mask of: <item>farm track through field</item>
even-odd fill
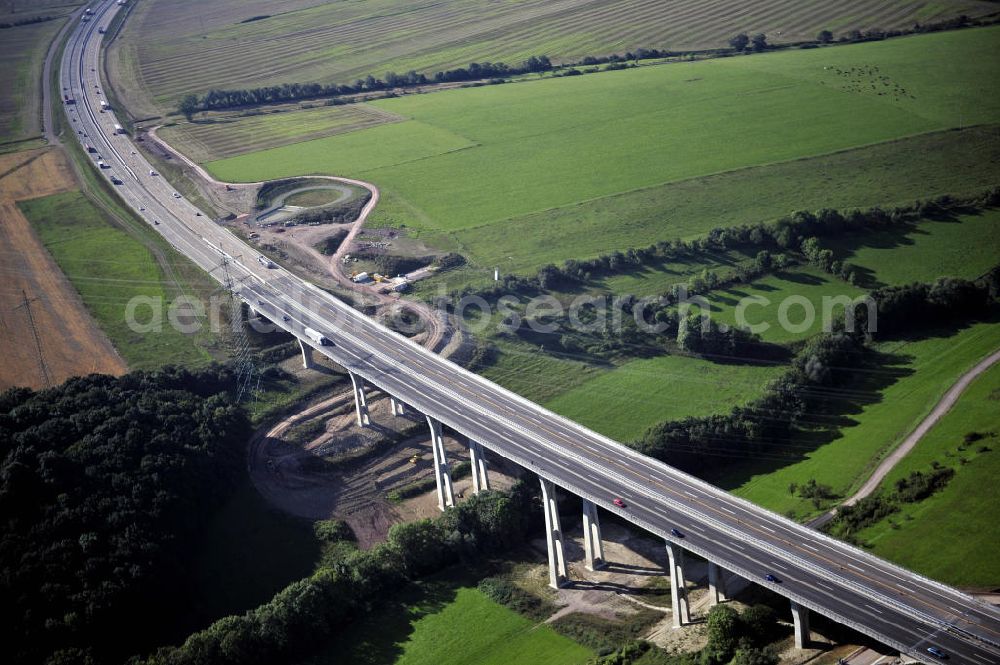
[[[948,390],[930,412],[904,440],[879,465],[859,490],[840,504],[846,506],[852,506],[862,499],[872,494],[891,471],[950,410],[973,381],[1000,360],[1000,349],[985,358],[961,376]],[[835,517],[838,508],[833,508],[808,523],[815,528],[822,527]]]

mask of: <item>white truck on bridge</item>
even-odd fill
[[[303,330],[306,336],[313,341],[323,346],[332,345],[331,341],[321,333],[311,328],[307,327]]]

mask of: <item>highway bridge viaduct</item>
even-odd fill
[[[544,517],[550,587],[558,588],[571,584],[558,506],[558,487],[556,483],[539,476]],[[668,573],[670,577],[672,618],[674,627],[679,628],[692,621],[684,571],[684,549],[676,542],[665,540],[665,546],[668,557]],[[439,509],[443,511],[456,504],[442,430],[442,423],[426,414],[433,457],[433,468]],[[585,569],[593,571],[603,568],[606,564],[602,539],[598,504],[582,497],[582,527],[584,538]],[[467,437],[472,475],[473,492],[477,494],[490,489],[488,470],[482,443]],[[357,427],[364,428],[371,425],[365,380],[354,372],[348,371],[353,390]],[[800,649],[809,644],[809,609],[791,601],[795,646]],[[708,591],[710,606],[725,600],[725,579],[723,570],[718,564],[708,561]],[[303,368],[314,369],[313,347],[304,339],[298,338],[303,360]],[[403,401],[389,394],[391,416],[404,416],[406,407]],[[683,538],[681,531],[675,531],[675,537]],[[251,308],[252,315],[258,313]]]
[[[1000,664],[1000,611],[953,588],[917,574],[732,495],[547,410],[431,352],[369,318],[331,294],[260,257],[258,251],[216,223],[177,192],[153,167],[127,132],[117,129],[116,109],[109,107],[101,78],[104,31],[123,7],[114,0],[99,0],[89,5],[89,21],[79,21],[66,40],[59,72],[67,128],[87,150],[91,164],[124,204],[176,249],[231,290],[235,296],[300,341],[307,366],[318,352],[350,372],[359,424],[369,424],[366,388],[372,386],[391,396],[394,414],[408,407],[426,416],[430,429],[439,504],[443,510],[455,502],[441,432],[445,426],[469,441],[477,492],[490,486],[483,449],[520,465],[541,478],[551,585],[560,586],[568,581],[563,534],[557,509],[557,491],[569,492],[583,501],[586,564],[594,569],[604,562],[598,509],[613,513],[665,541],[669,561],[675,624],[690,620],[684,589],[684,551],[708,560],[712,599],[721,598],[723,569],[775,592],[791,600],[799,644],[808,640],[808,611],[817,612],[927,663],[937,660],[927,648],[944,650],[955,664],[986,665]],[[377,189],[361,214],[367,215],[378,202]],[[320,332],[330,343],[317,343],[310,332]]]

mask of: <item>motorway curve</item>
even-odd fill
[[[82,143],[90,143],[108,165],[101,175],[120,180],[114,188],[120,197],[184,255],[223,282],[222,256],[228,257],[237,295],[278,325],[304,339],[305,326],[322,331],[335,343],[318,351],[415,408],[569,491],[733,572],[925,662],[934,662],[925,648],[934,645],[949,653],[951,662],[984,665],[1000,663],[1000,611],[957,590],[925,578],[729,494],[559,416],[453,364],[371,320],[334,297],[282,269],[269,269],[257,262],[258,253],[176,194],[164,177],[149,174],[152,168],[126,135],[114,133],[114,111],[100,111],[103,88],[100,79],[101,38],[97,27],[108,25],[119,8],[113,0],[93,4],[95,19],[78,23],[68,41],[61,66],[60,85],[77,103],[66,107],[72,131]],[[613,506],[614,497],[622,497],[628,508]],[[765,581],[768,572],[780,581]],[[670,535],[677,528],[684,537]]]

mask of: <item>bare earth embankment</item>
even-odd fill
[[[66,159],[59,150],[44,149],[0,156],[0,245],[3,257],[0,293],[0,336],[3,360],[0,364],[0,390],[15,386],[39,388],[60,383],[73,376],[94,373],[123,374],[126,370],[125,364],[84,307],[78,295],[36,236],[29,223],[17,208],[16,202],[73,190],[77,187]],[[30,309],[24,306],[25,295],[30,303]],[[37,336],[32,332],[32,320]]]

